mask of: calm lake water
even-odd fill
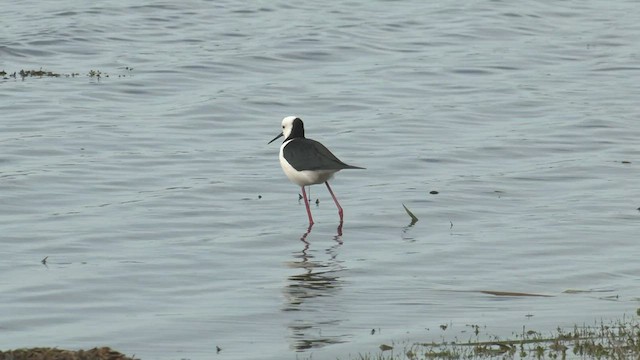
[[[39,346],[82,348],[105,345],[144,359],[328,359],[378,351],[378,345],[472,338],[470,325],[480,325],[482,336],[510,336],[524,327],[541,332],[632,315],[640,305],[640,104],[640,7],[636,1],[509,2],[505,1],[360,1],[296,4],[289,1],[170,1],[46,2],[5,2],[0,37],[0,68],[8,72],[0,82],[0,349]],[[282,117],[294,114],[304,119],[308,137],[321,141],[345,162],[368,169],[341,172],[331,184],[346,212],[342,235],[338,235],[338,214],[324,185],[310,188],[316,224],[303,242],[308,220],[296,186],[287,181],[278,164],[278,144],[267,144],[279,131]],[[20,69],[54,71],[61,77],[10,77]],[[550,297],[496,296],[482,291],[523,292]],[[403,202],[420,220],[412,227]],[[92,70],[101,72],[100,78],[86,75]]]

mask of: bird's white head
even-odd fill
[[[283,131],[268,143],[270,143],[283,136],[285,137],[285,141],[294,138],[300,137],[304,138],[304,126],[302,121],[299,117],[295,116],[288,116],[283,118],[281,126]]]

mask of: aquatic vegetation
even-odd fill
[[[93,78],[94,77],[99,78],[104,74],[99,70],[90,70],[88,74],[86,75]],[[109,77],[106,73],[105,76],[105,77]]]
[[[569,330],[558,328],[551,336],[543,336],[540,332],[523,329],[511,339],[494,339],[487,341],[482,341],[427,343],[413,343],[402,348],[396,344],[391,348],[380,346],[381,352],[370,354],[361,354],[347,359],[365,360],[438,359],[444,360],[461,359],[565,359],[569,358],[590,359],[632,359],[640,358],[640,324],[637,319],[623,319],[606,324],[601,323],[590,326],[576,326]],[[473,325],[475,335],[478,336],[479,326]]]
[[[19,76],[23,78],[31,76],[32,77],[59,77],[60,75],[59,73],[55,73],[50,71],[44,71],[41,69],[37,70],[20,70],[19,75]]]
[[[48,77],[52,78],[63,77],[79,77],[81,73],[77,72],[73,72],[64,74],[51,71],[42,70],[41,68],[37,70],[26,70],[22,69],[19,71],[15,71],[12,73],[8,73],[4,70],[0,71],[0,78],[5,79],[9,79],[11,78],[16,79],[21,78],[23,81],[25,78],[34,77],[43,78]],[[86,74],[87,77],[99,79],[103,78],[107,78],[111,75],[100,70],[95,70],[91,69]],[[124,68],[127,72],[127,74],[119,74],[118,77],[124,77],[131,76],[130,73],[134,69],[128,66]]]
[[[18,72],[14,71],[13,73],[8,73],[4,70],[0,71],[0,76],[4,79],[21,77],[23,79],[27,77],[60,77],[61,75],[57,73],[50,71],[45,71],[41,68],[38,70],[26,70],[22,69]]]

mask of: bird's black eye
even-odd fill
[[[284,129],[285,127],[283,124],[282,128]]]

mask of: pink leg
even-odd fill
[[[302,186],[303,199],[304,199],[305,204],[309,220],[309,225],[310,225],[309,229],[314,224],[310,209],[309,204],[309,203],[305,189],[305,188],[306,187]]]
[[[337,206],[340,218],[340,221],[342,224],[343,220],[343,210],[339,203],[330,186],[328,182],[325,182],[326,185],[336,205]]]

